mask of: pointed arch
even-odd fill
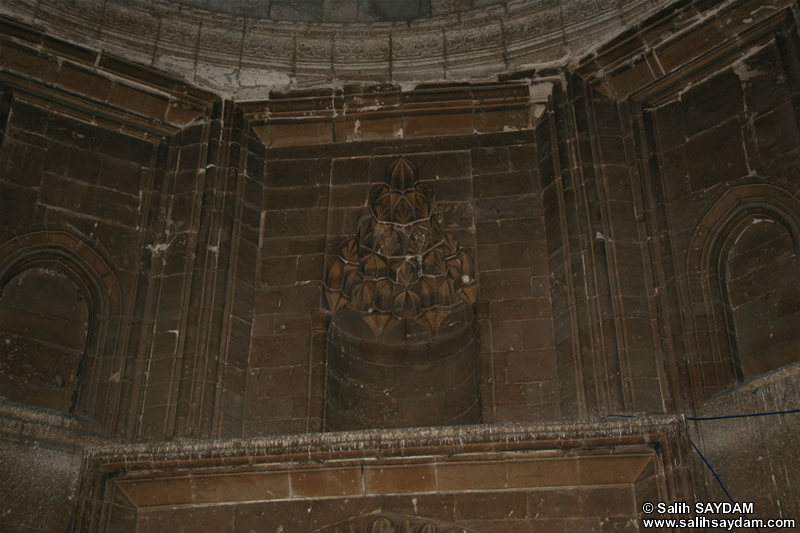
[[[122,365],[120,330],[122,311],[122,303],[120,287],[109,263],[80,236],[64,231],[47,230],[29,233],[14,238],[0,246],[0,296],[11,283],[27,273],[36,272],[49,272],[69,281],[80,293],[87,310],[87,330],[73,399],[67,412],[88,418],[102,425],[107,433],[112,433],[119,404]]]
[[[690,241],[686,265],[689,308],[685,324],[688,342],[688,370],[699,404],[712,395],[753,376],[744,372],[737,344],[737,328],[732,311],[731,296],[727,280],[728,260],[738,241],[754,220],[774,223],[775,227],[789,236],[794,257],[800,257],[800,203],[786,190],[777,186],[765,184],[750,184],[732,187],[722,192],[702,218]]]

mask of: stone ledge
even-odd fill
[[[220,441],[185,441],[131,444],[87,449],[87,464],[108,472],[133,471],[145,466],[168,461],[172,468],[197,466],[269,463],[282,459],[291,460],[302,458],[308,461],[362,457],[409,457],[434,454],[452,454],[524,450],[575,449],[591,446],[609,446],[679,441],[685,437],[685,423],[682,416],[644,416],[635,418],[614,418],[575,422],[528,424],[510,424],[369,430],[305,434]]]
[[[171,136],[187,125],[205,120],[212,114],[218,98],[214,95],[182,83],[151,68],[84,46],[76,45],[48,35],[33,27],[20,24],[0,16],[0,80],[18,95],[36,105],[50,108],[84,121],[142,136]]]
[[[0,439],[18,439],[23,440],[46,441],[57,443],[69,448],[75,448],[106,445],[116,443],[116,439],[111,439],[103,434],[103,428],[95,422],[80,417],[46,409],[10,402],[0,396]]]
[[[418,515],[422,518],[479,530],[480,520],[513,521],[517,524],[537,525],[539,520],[567,520],[577,512],[588,519],[637,520],[643,501],[678,501],[690,498],[688,435],[683,417],[660,416],[532,425],[525,424],[356,431],[209,442],[151,443],[92,448],[85,456],[81,519],[75,526],[82,531],[105,531],[104,522],[124,528],[136,523],[137,531],[161,531],[168,522],[199,528],[207,514],[224,516],[215,527],[220,531],[236,531],[260,509],[270,509],[261,525],[265,530],[308,531],[355,517],[377,504],[384,513],[398,513],[403,498],[423,502],[450,497],[455,503],[455,512]],[[94,513],[105,506],[108,513],[102,523]],[[508,516],[507,503],[517,509],[517,516]],[[354,505],[365,509],[354,513],[345,510]],[[484,503],[476,515],[475,497]],[[512,502],[527,502],[522,508]]]
[[[401,86],[349,86],[342,89],[330,89],[304,92],[270,93],[267,100],[238,104],[254,133],[264,145],[271,148],[414,138],[497,133],[512,131],[532,130],[543,118],[553,83],[527,81],[486,84],[439,84],[402,92]]]

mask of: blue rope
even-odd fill
[[[690,442],[694,449],[714,476],[717,481],[724,492],[731,502],[735,504],[737,503],[727,490],[722,481],[713,468],[691,439]],[[747,514],[741,513],[744,518],[750,520]],[[754,526],[754,530],[761,532],[759,528]]]
[[[777,411],[761,413],[742,414],[734,415],[728,415],[709,417],[686,417],[687,420],[701,421],[706,420],[716,420],[721,419],[740,418],[753,417],[774,415],[795,413],[800,412],[800,409],[793,409],[795,410]],[[616,416],[622,416],[620,415],[613,415]]]
[[[777,411],[758,413],[727,415],[707,417],[686,417],[686,420],[698,421],[713,420],[740,418],[754,417],[775,415],[796,413],[800,412],[800,409],[792,409],[794,410]],[[606,416],[609,418],[638,418],[634,415],[611,414]]]
[[[686,420],[700,421],[711,420],[754,417],[775,415],[796,413],[800,412],[800,409],[792,409],[794,410],[777,411],[758,413],[743,414],[708,417],[686,417]],[[737,504],[724,485],[722,481],[713,468],[694,443],[690,440],[691,445],[711,472],[722,489],[731,502]],[[623,415],[613,414],[607,416],[610,418],[636,418],[636,415]],[[750,520],[746,514],[741,513],[744,518]],[[754,526],[754,530],[761,532],[759,528]]]

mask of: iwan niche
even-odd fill
[[[333,316],[329,331],[325,402],[325,428],[330,431],[357,429],[469,424],[480,422],[479,383],[479,350],[472,306],[478,293],[473,260],[451,235],[443,230],[441,218],[433,208],[417,181],[415,164],[401,157],[389,165],[386,183],[373,191],[370,212],[359,219],[356,235],[341,244],[337,258],[327,266],[324,283],[326,299]]]

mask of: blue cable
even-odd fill
[[[793,409],[795,410],[777,411],[761,413],[744,414],[732,415],[728,415],[709,417],[686,417],[687,420],[701,421],[706,420],[716,420],[721,419],[740,418],[753,417],[773,415],[795,413],[800,412],[800,409]],[[624,416],[622,415],[613,415],[616,416]]]
[[[686,420],[699,421],[754,417],[796,413],[800,412],[800,409],[792,409],[794,410],[777,411],[758,413],[731,415],[716,416],[710,417],[686,417]],[[726,495],[732,503],[737,504],[724,485],[722,481],[713,468],[700,451],[691,439],[690,443],[713,475]],[[607,416],[611,418],[636,418],[636,415],[623,415],[613,414]],[[746,514],[741,513],[744,518],[750,520]],[[762,533],[760,529],[754,526],[754,529]]]
[[[714,476],[717,481],[724,492],[731,502],[735,504],[737,503],[727,490],[720,478],[717,474],[713,468],[694,443],[691,439],[690,442],[694,449]],[[750,520],[747,514],[741,513],[745,519]],[[754,530],[761,532],[759,528],[754,526]]]

